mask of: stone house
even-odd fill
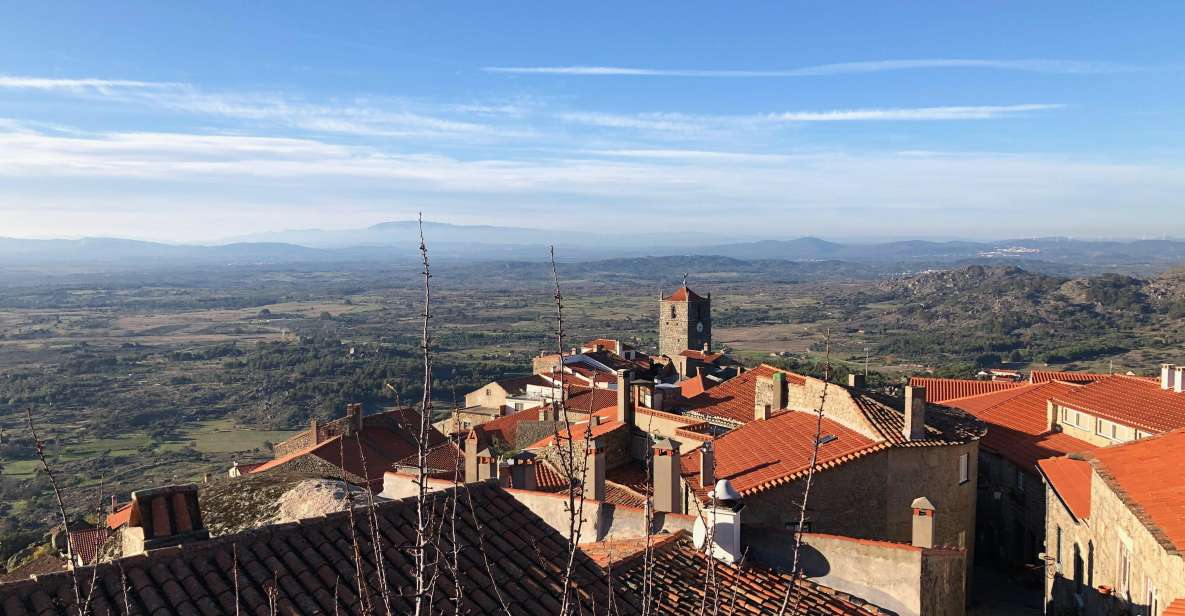
[[[1074,455],[1043,460],[1038,464],[1047,485],[1046,570],[1045,596],[1049,614],[1113,615],[1118,614],[1165,616],[1185,613],[1185,472],[1185,430],[1176,430],[1154,437]]]

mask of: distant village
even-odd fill
[[[97,614],[266,614],[411,613],[419,596],[410,580],[418,523],[431,534],[433,613],[557,614],[563,605],[586,614],[836,614],[961,615],[969,611],[976,585],[975,564],[1025,577],[1043,590],[1046,614],[1185,616],[1185,366],[1160,365],[1159,376],[998,370],[974,380],[915,377],[896,389],[870,388],[860,373],[836,383],[766,365],[750,368],[712,346],[712,297],[683,286],[657,300],[658,350],[652,354],[609,336],[534,357],[531,374],[506,376],[465,394],[463,405],[433,423],[422,443],[418,409],[396,408],[370,414],[350,403],[339,420],[317,422],[275,448],[270,460],[240,460],[215,482],[260,495],[266,478],[345,484],[330,500],[305,496],[281,507],[292,514],[215,532],[203,484],[148,487],[110,504],[103,523],[61,537],[67,570],[50,556],[0,580],[0,615],[76,614],[80,598]],[[92,594],[76,591],[77,572]],[[377,580],[397,589],[390,597]]]

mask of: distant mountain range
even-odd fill
[[[433,258],[460,261],[544,261],[550,244],[556,244],[559,257],[567,262],[680,255],[708,255],[747,260],[808,261],[840,261],[865,265],[919,268],[972,262],[1027,263],[1131,271],[1163,269],[1185,261],[1185,242],[1172,240],[1089,241],[1060,238],[1045,238],[979,242],[910,240],[875,243],[841,243],[810,237],[787,240],[744,241],[707,234],[607,234],[603,232],[553,231],[507,227],[458,225],[426,222],[423,229]],[[0,266],[41,266],[57,264],[83,264],[95,267],[105,264],[149,268],[191,264],[255,265],[363,262],[385,261],[404,264],[416,258],[419,241],[417,222],[405,221],[384,223],[358,230],[330,231],[313,229],[275,232],[242,237],[221,245],[170,244],[111,238],[89,238],[74,240],[37,240],[0,238]]]

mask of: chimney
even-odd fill
[[[634,407],[630,382],[632,379],[631,371],[623,369],[616,371],[617,381],[617,420],[629,426],[634,425]]]
[[[704,354],[709,354],[711,351],[711,346],[710,342],[706,341],[705,341],[702,346],[702,350]]]
[[[122,552],[124,556],[138,555],[151,550],[209,539],[209,534],[203,523],[197,495],[197,485],[187,484],[135,491],[131,495],[132,510],[128,526],[122,530]]]
[[[362,405],[358,403],[352,403],[347,405],[346,416],[346,421],[345,432],[348,437],[356,432],[361,431],[363,424],[363,414]]]
[[[615,349],[614,352],[620,356],[624,356],[623,345],[620,340],[614,340]]]
[[[591,415],[589,418],[589,426],[594,427],[599,426],[601,422],[601,417],[597,415]]]
[[[604,448],[598,439],[593,439],[590,444],[590,448],[586,451],[586,464],[584,480],[584,498],[599,501],[604,500],[605,492],[605,475],[606,465]]]
[[[776,372],[770,377],[758,377],[755,386],[754,411],[755,419],[760,420],[769,419],[773,412],[786,408],[786,386],[783,372]]]
[[[476,453],[477,481],[486,481],[492,479],[498,479],[498,460],[488,447]]]
[[[1174,368],[1174,385],[1173,390],[1177,393],[1182,393],[1185,389],[1185,366],[1179,366]]]
[[[476,429],[471,429],[466,436],[463,446],[464,460],[465,464],[464,477],[465,483],[474,483],[479,481],[478,474],[478,438]]]
[[[1175,365],[1173,364],[1165,363],[1161,365],[1161,388],[1164,390],[1169,390],[1174,389],[1175,385],[1176,375]]]
[[[318,420],[316,417],[311,417],[309,425],[309,432],[312,440],[312,444],[316,445],[320,443],[320,438]]]
[[[744,505],[739,495],[728,480],[719,480],[710,495],[712,503],[707,506],[704,515],[698,516],[694,523],[693,532],[693,539],[695,547],[726,563],[736,563],[742,558],[741,534],[741,515]]]
[[[526,490],[533,490],[537,489],[536,460],[536,456],[529,452],[523,452],[519,453],[510,459],[509,474],[510,487]]]
[[[680,456],[677,446],[668,439],[662,438],[656,442],[653,448],[653,473],[654,507],[657,512],[681,513]]]
[[[905,393],[904,423],[902,433],[905,438],[911,440],[920,440],[926,437],[925,425],[926,413],[925,387],[906,385]]]
[[[700,461],[699,467],[700,479],[700,483],[699,487],[706,488],[713,485],[715,481],[714,474],[714,450],[712,441],[707,441],[698,449]]]
[[[848,387],[854,389],[865,389],[866,379],[865,375],[856,373],[849,373],[848,378]]]
[[[934,544],[934,519],[935,509],[933,504],[925,497],[919,497],[912,502],[912,536],[911,543],[914,547],[925,548],[932,548]]]

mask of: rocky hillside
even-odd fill
[[[881,282],[874,291],[860,294],[864,317],[872,320],[884,333],[880,346],[882,352],[919,356],[974,357],[982,364],[1003,361],[1061,364],[1121,355],[1139,349],[1166,347],[1182,340],[1178,323],[1185,314],[1185,271],[1173,271],[1148,279],[1112,274],[1080,278],[1068,278],[1026,271],[1020,268],[971,266],[954,270],[933,272]]]

